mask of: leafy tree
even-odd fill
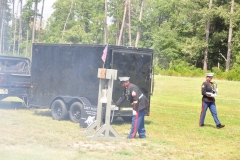
[[[86,1],[82,0],[78,0],[74,1],[73,7],[71,12],[73,13],[68,16],[69,11],[71,7],[72,0],[57,0],[53,6],[55,10],[51,16],[46,29],[46,33],[45,33],[48,37],[45,36],[45,40],[52,43],[66,42],[69,43],[86,43],[86,39],[89,44],[103,43],[103,32],[105,19],[104,10],[104,0],[95,1],[93,0]],[[67,22],[64,31],[64,27],[67,17],[68,17],[68,22]],[[64,36],[64,38],[61,37],[62,33]],[[70,32],[70,36],[66,34]],[[76,34],[78,30],[80,33]],[[75,41],[79,39],[81,41]],[[90,39],[87,37],[91,37]]]
[[[106,0],[58,0],[53,4],[54,11],[48,20],[45,28],[41,28],[41,20],[43,8],[41,14],[34,5],[40,2],[44,2],[44,0],[27,0],[22,11],[22,16],[13,19],[13,13],[8,5],[13,4],[14,9],[19,0],[0,0],[1,4],[0,9],[1,52],[5,51],[9,48],[16,51],[14,43],[21,53],[25,50],[28,54],[28,49],[31,45],[29,38],[34,42],[35,31],[41,38],[41,42],[47,43],[102,44],[108,43],[114,44],[125,45],[137,44],[136,46],[140,48],[150,48],[154,49],[154,62],[156,67],[168,69],[180,62],[184,62],[183,68],[188,66],[210,70],[217,68],[225,71],[227,67],[235,69],[234,65],[237,59],[240,48],[240,30],[238,26],[240,25],[240,0],[169,0],[111,0],[106,2]],[[208,40],[206,40],[206,24],[210,24],[208,30]],[[232,1],[234,4],[234,12],[230,13]],[[228,38],[229,32],[232,32],[232,38]],[[106,17],[108,17],[108,24],[106,27]],[[5,12],[3,12],[4,6],[6,3]],[[208,6],[212,1],[212,7]],[[16,31],[10,28],[15,28],[16,25]],[[16,35],[14,39],[12,35]],[[139,39],[137,35],[141,35]]]
[[[10,7],[10,1],[8,0],[0,0],[0,53],[4,54],[5,53],[7,52],[9,44],[10,38],[9,39],[10,35],[10,30],[11,32],[9,25],[9,23],[11,19],[11,13],[10,13],[11,11],[9,5]]]
[[[43,22],[42,21],[43,16],[44,6],[45,2],[44,4],[45,0],[42,0],[42,8],[41,13],[40,17],[41,15],[40,22],[39,30],[38,37],[38,42],[40,42],[40,36]]]

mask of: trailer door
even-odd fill
[[[112,68],[118,70],[118,77],[122,77],[126,76],[130,77],[130,79],[131,83],[136,84],[142,91],[149,100],[150,103],[150,96],[152,95],[153,79],[152,69],[153,53],[151,50],[126,49],[120,50],[122,49],[118,49],[114,50],[113,48],[112,53]],[[115,102],[122,94],[123,90],[121,86],[119,85],[119,81],[115,81],[114,88],[115,88],[113,96],[114,95],[118,95],[118,97],[114,96],[113,98]],[[132,108],[133,107],[128,104],[130,103],[125,101],[122,105],[122,106],[130,108]],[[151,107],[148,107],[147,114],[149,114],[150,108]]]

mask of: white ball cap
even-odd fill
[[[131,78],[129,77],[118,77],[120,81],[120,82],[127,81]]]
[[[213,77],[214,73],[206,73],[206,77]]]

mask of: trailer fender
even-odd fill
[[[91,104],[88,99],[84,97],[70,96],[66,96],[58,95],[60,96],[56,96],[51,102],[50,107],[50,109],[52,104],[55,100],[60,99],[67,105],[68,110],[70,109],[70,105],[75,102],[77,101],[83,104],[84,105],[91,105]]]

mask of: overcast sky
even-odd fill
[[[52,7],[53,3],[57,1],[58,0],[45,0],[44,4],[43,19],[46,20],[47,20],[52,13],[53,11]],[[42,7],[42,3],[41,1],[38,5],[39,14],[40,12],[41,14]],[[25,5],[27,0],[23,0],[22,2],[23,4],[22,3],[23,7]],[[16,11],[18,1],[14,2],[16,3],[15,6],[15,13]],[[34,9],[34,6],[33,7]]]
[[[50,18],[49,17],[52,13],[53,11],[52,6],[55,1],[58,1],[56,0],[45,0],[44,4],[43,19],[46,20],[48,19],[46,18]],[[40,3],[38,9],[41,13],[42,6],[42,3]]]

